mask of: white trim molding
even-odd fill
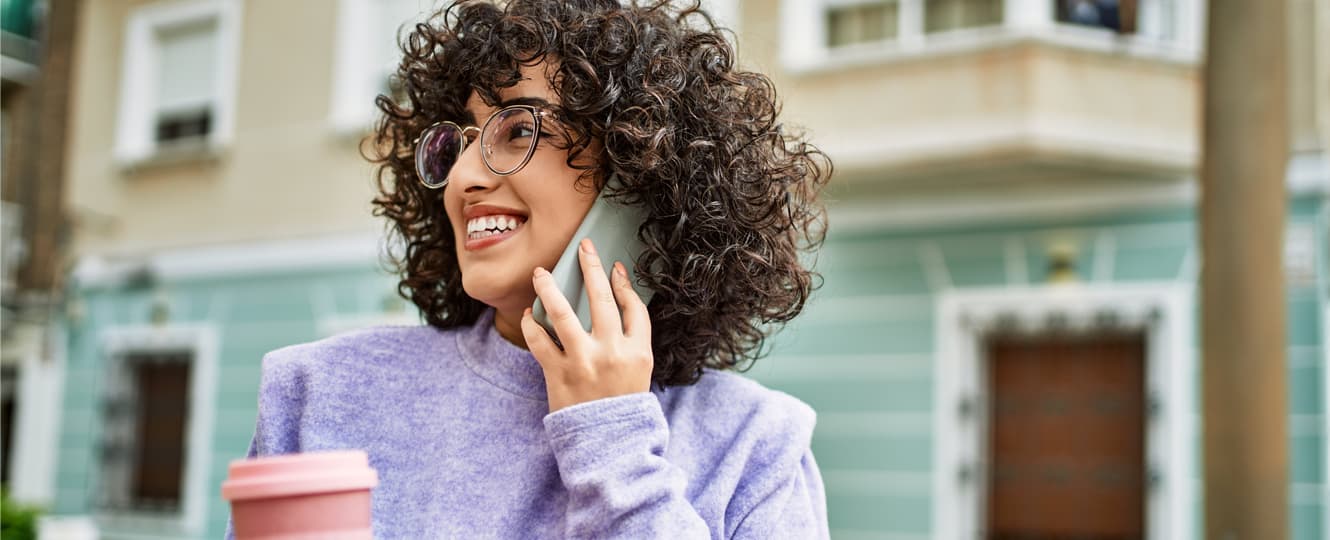
[[[857,232],[997,223],[1024,222],[1040,219],[1081,219],[1130,211],[1193,207],[1199,203],[1199,179],[1190,173],[1176,180],[1148,185],[1122,185],[1053,189],[1046,189],[1037,198],[1018,192],[1014,195],[1000,191],[950,192],[943,196],[895,196],[883,198],[860,198],[829,205],[830,221],[837,231]],[[1286,169],[1286,186],[1290,197],[1320,196],[1330,198],[1330,154],[1321,152],[1291,154]],[[1323,297],[1330,298],[1330,291]]]
[[[1033,41],[1066,48],[1126,55],[1188,65],[1199,64],[1203,45],[1206,0],[1142,0],[1137,34],[1125,36],[1106,30],[1057,22],[1049,0],[1004,0],[1002,22],[992,26],[959,29],[928,34],[924,30],[924,0],[895,0],[899,7],[898,26],[895,39],[833,48],[828,46],[824,17],[829,7],[856,3],[860,0],[783,0],[780,7],[781,57],[784,68],[791,73],[804,74],[929,55],[965,52],[1025,41]]]
[[[385,248],[399,254],[401,242],[392,234],[386,244],[379,233],[353,233],[347,234],[167,249],[145,254],[105,255],[92,254],[80,257],[73,271],[73,276],[79,289],[116,287],[139,272],[149,271],[156,277],[169,281],[272,272],[289,272],[331,267],[361,265],[372,266]]]
[[[121,90],[114,155],[121,167],[131,167],[162,157],[153,134],[159,63],[158,35],[165,29],[210,22],[214,23],[217,33],[214,81],[217,86],[211,125],[204,148],[199,152],[219,154],[234,138],[235,101],[240,35],[241,8],[239,0],[187,0],[154,3],[134,9],[129,16],[125,38],[121,76]]]
[[[1287,165],[1287,187],[1291,195],[1315,195],[1330,196],[1330,154],[1324,151],[1295,153],[1291,156]]]
[[[1056,331],[1075,332],[1107,328],[1144,331],[1146,338],[1146,390],[1152,411],[1146,429],[1146,465],[1150,478],[1146,496],[1147,538],[1157,540],[1194,537],[1196,422],[1192,411],[1196,393],[1196,358],[1190,342],[1193,327],[1192,290],[1186,284],[1164,283],[1069,285],[983,289],[951,289],[938,296],[934,412],[933,537],[946,539],[983,537],[986,482],[987,383],[984,339],[997,331],[1031,332]]]
[[[412,305],[411,311],[380,313],[365,313],[346,315],[334,315],[320,318],[316,325],[319,336],[328,337],[347,332],[374,327],[389,326],[416,327],[424,324]]]
[[[208,505],[212,497],[208,488],[212,457],[211,439],[215,418],[218,380],[219,330],[214,324],[192,323],[160,326],[120,326],[108,327],[100,333],[100,352],[107,370],[123,370],[125,354],[149,352],[190,352],[189,415],[186,421],[187,444],[183,467],[180,514],[174,517],[97,510],[96,519],[98,527],[108,533],[122,532],[134,535],[148,535],[200,537],[206,533]],[[99,476],[94,475],[93,483],[99,488]]]
[[[66,363],[66,337],[64,324],[56,319],[44,325],[21,322],[8,330],[13,333],[4,353],[6,360],[15,359],[19,364],[17,376],[17,396],[10,454],[1,457],[10,461],[10,496],[22,503],[43,506],[48,506],[54,502],[56,457],[58,453]]]

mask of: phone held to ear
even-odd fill
[[[624,265],[628,275],[632,279],[637,258],[643,247],[637,236],[637,231],[646,216],[640,208],[622,205],[611,201],[605,196],[607,190],[603,189],[550,273],[556,284],[575,312],[584,330],[591,331],[590,306],[584,284],[578,253],[578,246],[581,238],[590,238],[601,260],[607,280],[616,260]],[[534,319],[543,326],[552,337],[558,338],[543,303],[537,297],[532,310]],[[637,284],[634,279],[634,288],[645,303],[649,303],[652,294],[652,290]],[[611,176],[606,187],[617,184],[617,176]]]

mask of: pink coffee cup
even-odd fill
[[[235,460],[230,464],[228,479],[222,484],[222,496],[231,502],[234,532],[236,540],[302,540],[307,539],[372,540],[371,507],[371,489],[378,484],[377,472],[369,466],[367,454],[361,450],[295,454],[246,460]]]

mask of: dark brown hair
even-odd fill
[[[403,249],[389,258],[401,278],[397,291],[418,306],[429,324],[442,329],[472,324],[486,307],[463,291],[453,232],[439,193],[419,184],[412,160],[414,138],[436,120],[460,120],[472,90],[490,104],[498,102],[497,90],[517,83],[520,66],[551,60],[550,84],[559,98],[557,112],[570,133],[568,164],[595,143],[600,143],[592,164],[581,176],[599,186],[614,172],[624,185],[609,196],[645,208],[646,219],[637,232],[646,247],[637,262],[636,279],[656,292],[649,306],[653,328],[654,382],[664,386],[696,383],[704,368],[743,369],[765,354],[765,337],[799,314],[820,276],[800,261],[801,252],[815,252],[825,239],[826,211],[817,199],[831,172],[831,163],[820,151],[778,121],[780,105],[769,77],[735,67],[735,53],[724,34],[696,4],[677,10],[667,2],[622,5],[616,0],[514,0],[501,5],[469,1],[453,3],[399,39],[404,56],[394,76],[400,97],[379,96],[375,103],[383,114],[370,138],[370,160],[378,164],[374,215],[386,216]]]

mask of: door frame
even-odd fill
[[[93,506],[88,509],[94,514],[96,524],[103,534],[112,536],[141,534],[167,536],[202,536],[207,530],[209,505],[209,476],[212,472],[212,439],[217,411],[217,398],[219,374],[220,330],[216,324],[208,322],[160,325],[120,325],[107,327],[99,333],[99,361],[105,371],[103,377],[108,376],[110,370],[121,371],[126,369],[125,357],[131,353],[188,352],[191,365],[188,415],[186,429],[187,445],[183,463],[180,512],[168,517],[119,511],[108,511]],[[92,494],[101,489],[100,469],[96,467],[96,474],[92,474]],[[99,406],[94,411],[94,416],[102,413]],[[99,395],[105,392],[105,388],[98,388]]]
[[[1146,344],[1146,394],[1150,402],[1146,428],[1146,467],[1150,477],[1145,495],[1147,539],[1194,538],[1194,505],[1198,479],[1196,468],[1196,392],[1197,378],[1193,292],[1190,283],[1165,282],[1122,284],[1064,284],[1047,286],[951,289],[941,292],[936,300],[935,329],[933,492],[933,537],[941,539],[979,539],[984,531],[987,486],[986,471],[988,416],[986,405],[988,395],[984,340],[997,332],[1042,333],[1073,333],[1107,329],[1145,332]]]

